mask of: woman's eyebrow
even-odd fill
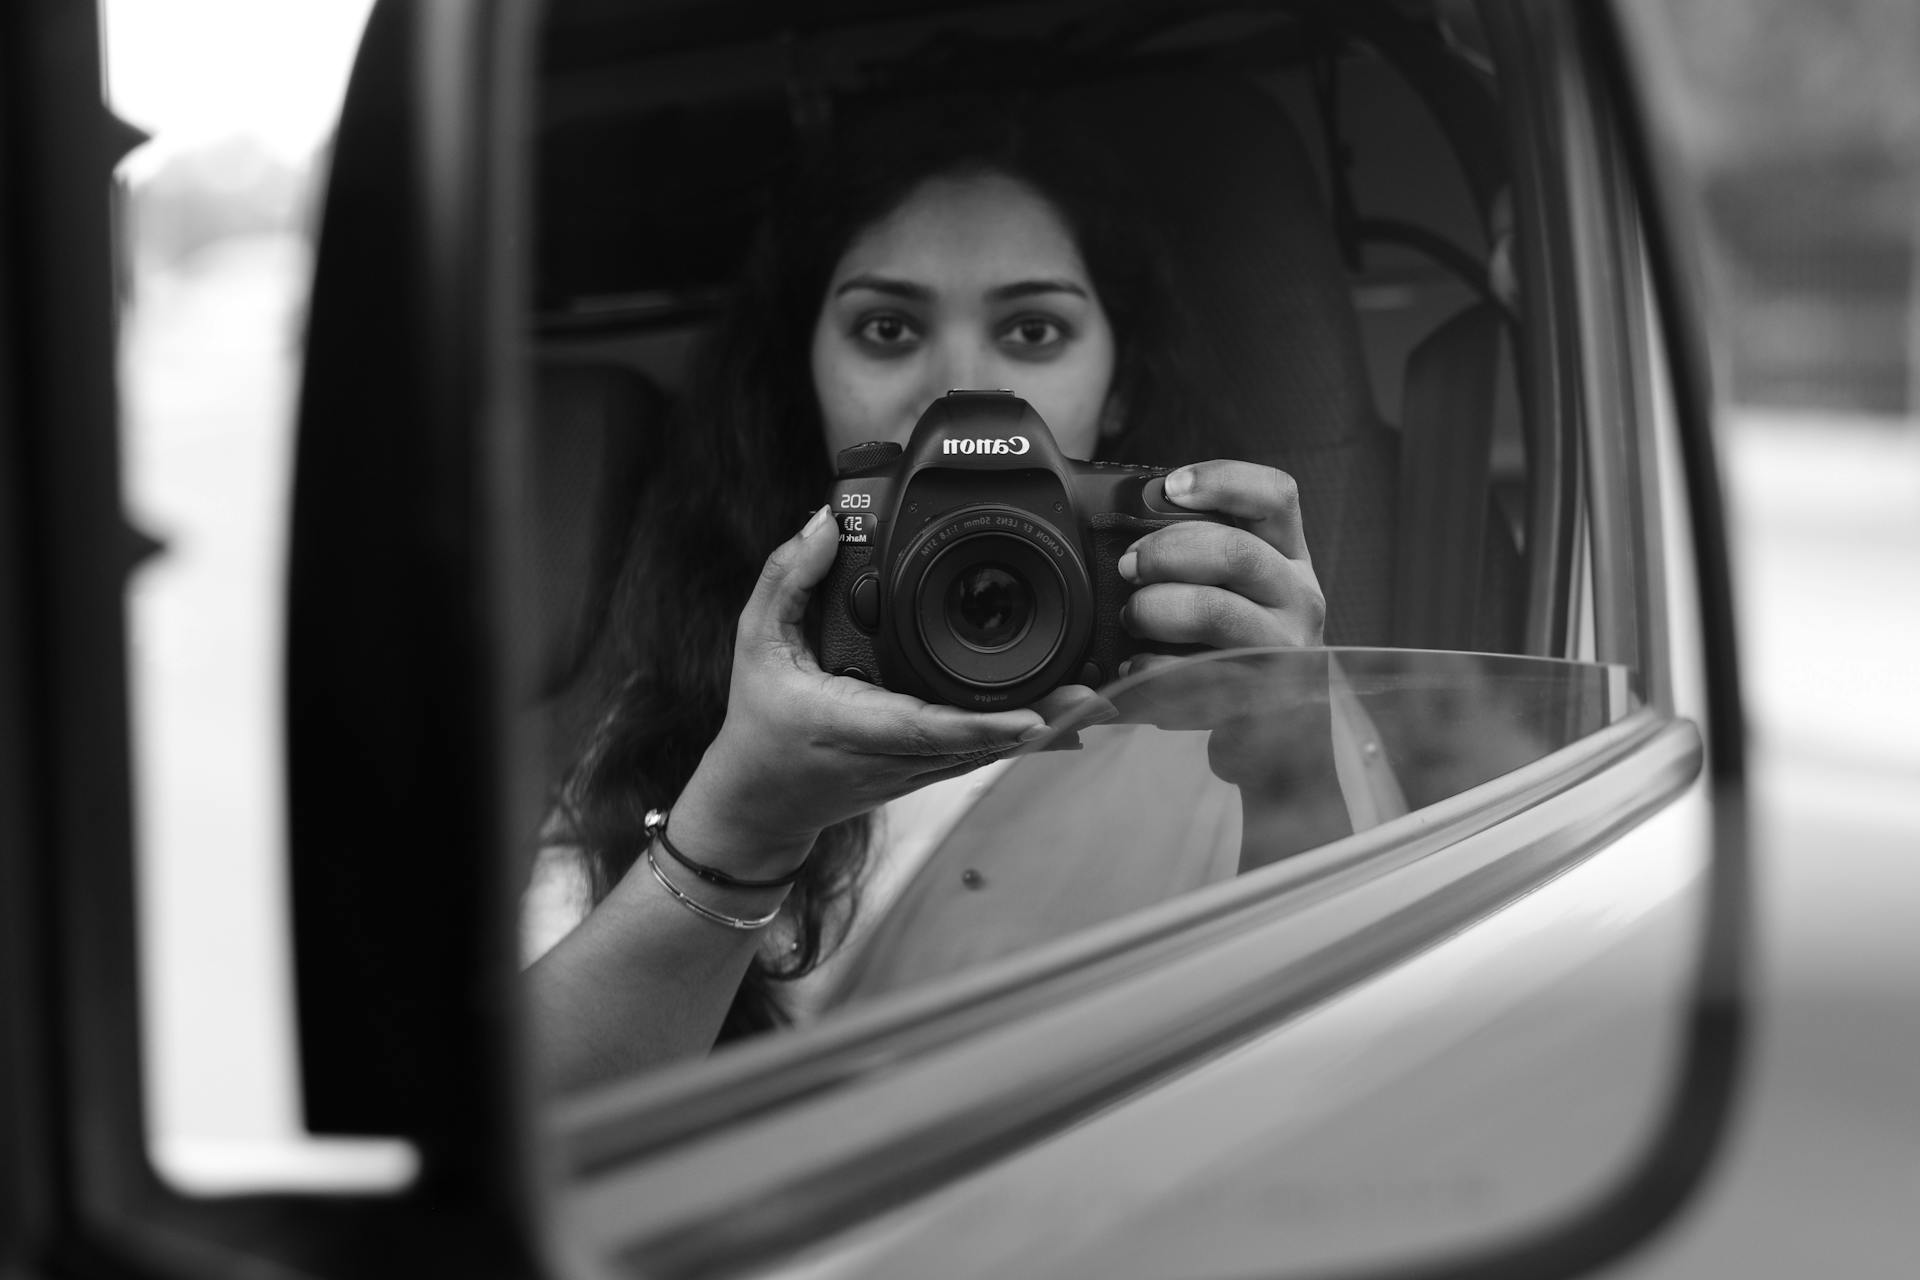
[[[1013,282],[990,289],[987,296],[994,301],[1009,301],[1043,294],[1064,293],[1083,298],[1089,297],[1088,290],[1071,279],[1038,279]]]
[[[835,288],[833,296],[838,297],[850,292],[862,290],[874,292],[911,301],[924,302],[932,299],[934,291],[924,285],[901,279],[863,274],[848,279]]]
[[[838,297],[854,291],[868,291],[915,302],[929,302],[936,292],[928,286],[904,279],[867,274],[861,274],[848,278],[834,289],[833,296]],[[990,301],[1003,302],[1041,295],[1061,293],[1085,299],[1090,297],[1089,290],[1068,278],[1046,278],[1016,281],[996,286],[988,290],[986,296]]]

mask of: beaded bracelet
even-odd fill
[[[674,885],[664,874],[654,856],[652,843],[650,841],[644,852],[645,859],[653,875],[667,892],[681,904],[708,921],[741,931],[757,930],[774,922],[780,914],[781,907],[777,904],[773,910],[760,917],[737,917],[710,908],[700,903]]]
[[[643,828],[650,841],[657,841],[673,860],[704,881],[724,887],[740,889],[763,889],[789,886],[797,880],[805,863],[780,877],[757,879],[738,877],[719,869],[695,861],[678,849],[668,837],[666,827],[670,811],[656,808],[648,811],[643,820]]]

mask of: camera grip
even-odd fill
[[[1089,652],[1090,660],[1100,668],[1102,682],[1116,678],[1119,663],[1139,652],[1186,654],[1200,651],[1204,645],[1155,645],[1138,640],[1123,628],[1120,621],[1121,610],[1134,588],[1118,575],[1118,560],[1132,544],[1148,534],[1186,520],[1145,518],[1119,513],[1102,513],[1092,519],[1092,552],[1090,568],[1093,581],[1095,608],[1095,626]]]
[[[813,611],[817,620],[815,654],[821,668],[831,674],[859,674],[859,678],[878,684],[880,679],[874,638],[853,621],[851,614],[849,595],[854,582],[870,567],[872,556],[870,548],[842,546],[827,576],[816,590]]]

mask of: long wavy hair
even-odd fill
[[[596,905],[630,868],[643,848],[642,815],[676,798],[724,720],[736,621],[766,557],[818,507],[832,479],[809,359],[812,332],[832,271],[853,239],[933,178],[999,173],[1027,184],[1051,204],[1074,235],[1116,337],[1114,399],[1123,428],[1101,446],[1105,459],[1171,464],[1190,459],[1199,414],[1189,393],[1202,382],[1182,341],[1191,332],[1133,196],[1127,167],[1084,138],[1049,130],[1045,100],[1002,96],[913,104],[889,103],[820,145],[802,149],[762,223],[718,327],[700,354],[641,501],[597,663],[605,710],[563,789],[562,814],[586,858]],[[870,823],[866,816],[823,831],[736,996],[720,1032],[721,1042],[788,1022],[777,987],[808,972],[846,936],[866,859]]]

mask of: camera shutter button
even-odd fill
[[[859,576],[850,587],[848,593],[849,613],[857,625],[869,632],[877,630],[880,619],[880,609],[877,574],[869,572]]]
[[[1189,510],[1171,501],[1165,493],[1165,477],[1156,475],[1146,481],[1141,490],[1141,500],[1143,505],[1149,512],[1169,514],[1189,514]]]

